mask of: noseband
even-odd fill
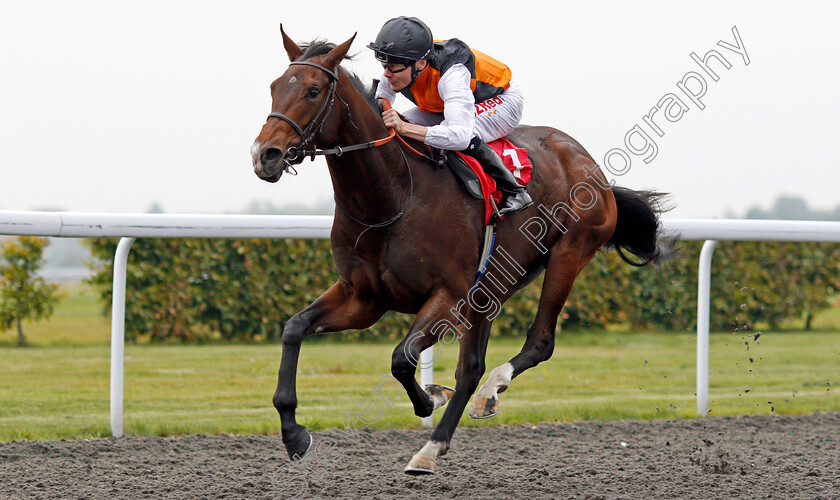
[[[319,110],[304,130],[294,120],[283,114],[278,112],[271,112],[266,119],[274,117],[284,121],[289,124],[302,139],[302,143],[297,146],[290,147],[287,152],[283,161],[288,167],[299,164],[309,155],[314,159],[316,152],[314,144],[311,151],[306,151],[307,146],[311,143],[315,135],[320,132],[327,119],[334,104],[338,79],[337,74],[325,67],[315,63],[306,61],[292,62],[289,65],[303,65],[315,67],[325,72],[330,78],[330,83],[326,95]]]

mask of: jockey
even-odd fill
[[[417,106],[403,113],[410,123],[403,121],[395,109],[390,109],[382,113],[386,126],[394,128],[399,134],[421,141],[430,146],[448,150],[459,151],[476,159],[505,196],[499,211],[501,215],[516,213],[532,205],[531,198],[498,156],[486,143],[504,137],[514,129],[521,119],[524,102],[519,88],[511,82],[511,70],[504,64],[478,51],[471,49],[461,40],[433,41],[431,30],[416,17],[397,17],[386,22],[374,42],[368,45],[385,69],[375,95],[393,102],[398,91]],[[491,99],[493,107],[475,105]]]

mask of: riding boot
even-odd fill
[[[498,188],[505,196],[499,209],[500,216],[516,213],[527,208],[533,204],[532,200],[526,191],[524,186],[520,185],[510,170],[504,165],[502,160],[496,152],[476,136],[472,140],[467,148],[460,152],[477,159],[487,174],[495,181]]]

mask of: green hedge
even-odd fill
[[[268,240],[260,239],[238,240],[214,239],[138,239],[132,246],[128,261],[126,303],[126,337],[132,341],[142,334],[152,340],[206,340],[220,337],[232,340],[278,339],[283,326],[294,314],[308,305],[337,280],[337,275],[329,242],[322,240]],[[92,266],[96,272],[90,281],[99,292],[106,314],[111,309],[113,257],[118,241],[113,239],[88,240],[94,259]],[[365,334],[397,338],[411,323],[411,317],[389,313],[370,332],[348,332],[349,338],[357,338]]]
[[[285,322],[336,281],[337,276],[328,240],[140,239],[134,243],[129,257],[126,320],[126,335],[130,340],[142,335],[152,340],[206,340],[220,337],[231,340],[277,339]],[[712,328],[729,331],[755,327],[756,323],[777,326],[784,320],[806,318],[831,305],[830,299],[840,288],[840,247],[833,244],[799,243],[723,243],[716,249],[713,267],[711,316]],[[697,262],[700,242],[683,242],[678,256],[664,265],[635,268],[624,263],[612,252],[600,252],[578,278],[561,318],[564,328],[602,327],[618,324],[669,330],[693,330],[696,326]],[[537,311],[542,277],[507,302],[494,324],[493,335],[524,335]],[[98,290],[107,311],[111,304],[112,262],[117,240],[91,240],[95,274],[91,281]],[[403,338],[413,317],[389,312],[376,326],[364,332],[347,332],[342,338]]]
[[[828,243],[721,242],[714,253],[712,271],[710,318],[712,329],[727,331],[753,328],[759,323],[775,329],[785,320],[810,318],[814,313],[832,306],[831,299],[840,288],[840,246]],[[673,330],[694,330],[696,326],[698,261],[702,242],[681,242],[678,256],[665,264],[646,268],[634,268],[621,262],[615,254],[600,254],[580,275],[564,312],[566,326],[583,326],[628,323],[638,328]]]

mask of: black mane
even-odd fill
[[[366,86],[357,75],[339,66],[339,67],[350,79],[353,85],[360,93],[374,110],[378,115],[381,111],[378,104],[375,100],[376,85]],[[302,60],[306,60],[315,57],[327,54],[336,46],[335,44],[321,39],[317,39],[307,43],[299,44],[299,46],[303,52]],[[345,55],[344,60],[353,60],[354,56],[349,55]]]
[[[326,54],[336,47],[336,45],[321,39],[316,39],[310,42],[299,44],[300,49],[303,51],[303,60]],[[351,59],[351,56],[345,56],[345,59]]]

